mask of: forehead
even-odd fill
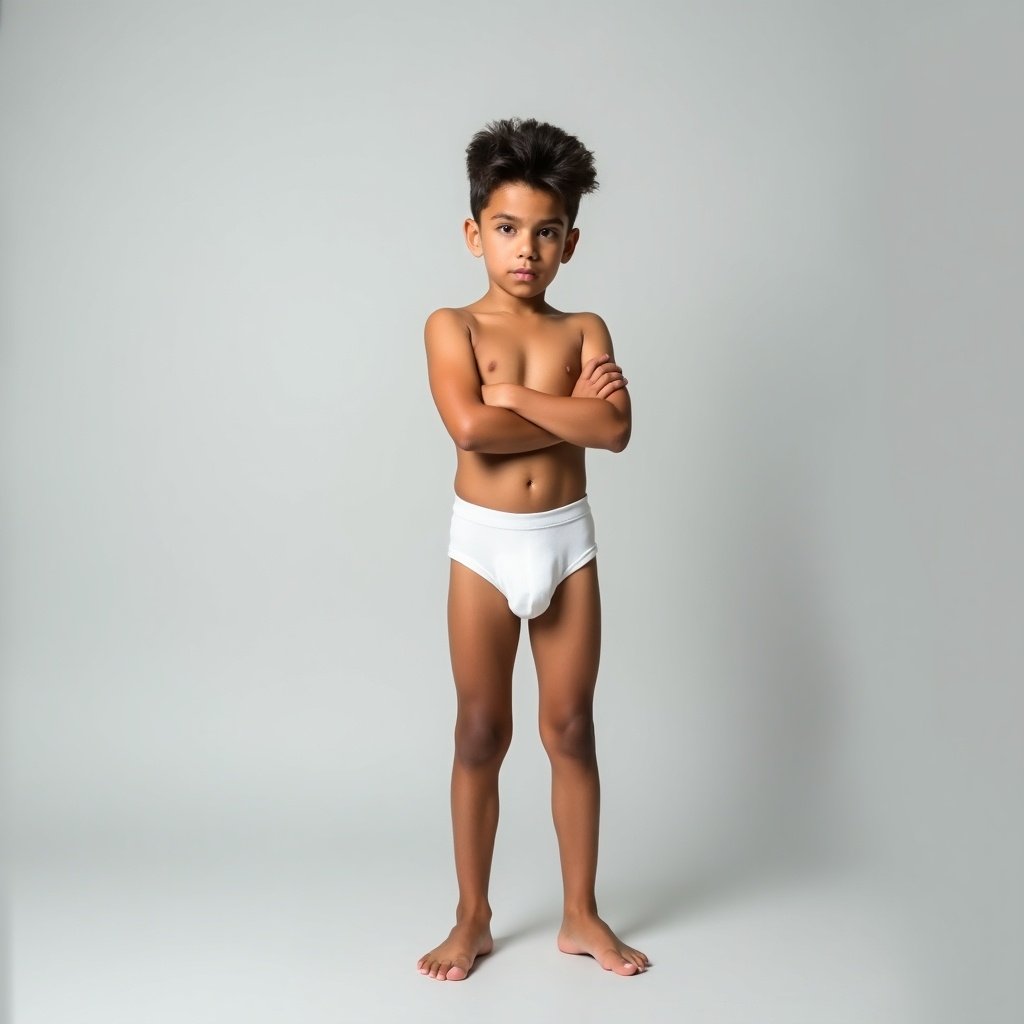
[[[552,193],[532,187],[521,182],[503,184],[492,192],[482,213],[482,219],[486,220],[496,212],[506,213],[524,221],[540,221],[554,219],[568,219],[562,200]]]

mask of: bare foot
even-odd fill
[[[602,919],[595,913],[573,915],[565,914],[556,945],[562,952],[573,954],[588,954],[598,961],[603,968],[624,976],[645,972],[650,963],[645,954],[621,942]]]
[[[493,951],[493,942],[488,921],[469,919],[455,924],[446,940],[421,958],[416,965],[420,973],[439,980],[461,981],[467,977],[478,955],[484,955]]]

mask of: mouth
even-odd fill
[[[519,268],[512,272],[514,276],[521,280],[532,280],[537,276],[534,271],[523,268]]]

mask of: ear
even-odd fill
[[[574,227],[567,235],[560,262],[564,264],[568,262],[572,256],[579,239],[579,229]]]
[[[482,256],[482,246],[480,240],[480,231],[478,226],[474,219],[470,217],[465,219],[464,226],[464,233],[467,246],[474,256],[478,257]]]

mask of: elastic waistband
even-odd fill
[[[556,508],[534,512],[518,513],[495,509],[470,503],[455,494],[454,501],[453,514],[462,518],[497,528],[526,530],[531,529],[539,529],[561,525],[580,519],[591,512],[587,495],[569,504]]]

